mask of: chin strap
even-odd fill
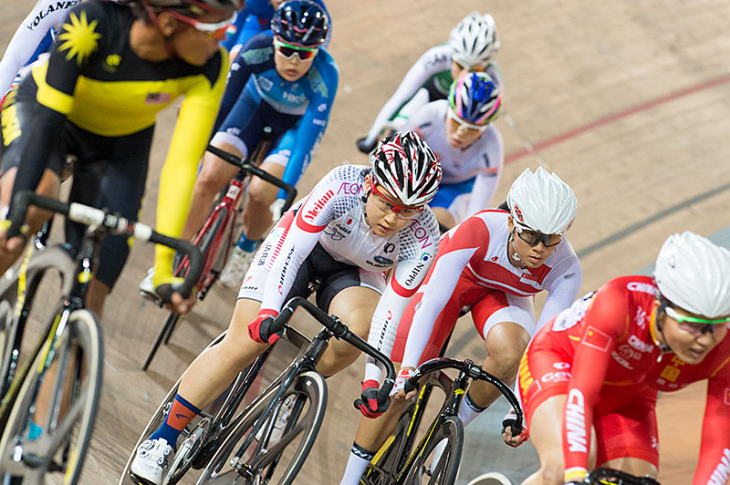
[[[664,354],[672,352],[672,350],[666,343],[666,338],[663,332],[662,326],[659,323],[659,316],[663,313],[665,308],[669,304],[667,300],[660,296],[659,295],[660,307],[652,314],[650,325],[653,340],[658,347],[659,347],[660,353],[657,358],[657,362],[661,361]],[[664,343],[660,343],[659,340],[653,330],[656,329],[661,336]]]
[[[514,248],[514,234],[510,233],[508,240],[507,250],[508,254],[512,259],[509,258],[512,265],[520,269],[524,269],[524,267],[521,267],[515,264],[512,260],[519,262],[522,262],[522,260],[517,252]],[[513,251],[511,255],[510,253],[509,255],[510,251],[509,247],[511,243],[512,245]]]

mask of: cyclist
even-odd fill
[[[328,22],[323,10],[309,0],[292,0],[281,4],[271,22],[273,37],[261,33],[251,38],[233,62],[216,129],[211,144],[241,157],[246,157],[259,143],[265,125],[273,128],[272,148],[260,168],[294,186],[310,161],[326,129],[338,82],[338,68],[333,58],[321,46],[328,33]],[[239,285],[257,247],[272,223],[270,207],[277,199],[278,188],[254,177],[248,186],[248,198],[243,215],[243,232],[220,279],[222,284],[228,287]],[[206,153],[193,191],[193,204],[182,236],[190,239],[203,224],[215,197],[236,174],[237,169],[210,153]]]
[[[256,34],[270,30],[271,19],[283,0],[248,0],[242,10],[237,13],[235,18],[222,45],[229,50],[231,59],[235,59],[241,48],[249,38]],[[323,0],[311,0],[324,10],[328,20],[329,32],[322,45],[326,49],[328,49],[332,36],[332,20],[327,10]]]
[[[36,4],[19,26],[8,45],[0,63],[0,97],[4,96],[10,89],[14,80],[23,67],[28,65],[35,61],[40,54],[48,51],[69,10],[79,2],[79,0],[38,0]]]
[[[486,209],[498,185],[504,163],[504,149],[501,135],[497,127],[491,122],[497,115],[501,105],[501,89],[487,73],[463,72],[451,86],[448,99],[433,101],[417,111],[406,123],[406,128],[418,132],[439,156],[444,174],[438,194],[429,204],[443,229],[449,229],[479,211]]]
[[[316,279],[322,280],[317,292],[317,305],[325,311],[339,315],[354,333],[364,337],[369,332],[368,341],[388,356],[401,313],[423,278],[438,246],[439,234],[436,219],[427,205],[437,190],[442,171],[437,157],[414,132],[387,137],[370,156],[372,167],[349,165],[337,167],[324,177],[306,197],[285,214],[257,252],[242,284],[229,329],[222,342],[201,354],[186,371],[165,423],[140,446],[131,466],[131,472],[146,483],[158,483],[169,454],[181,431],[198,413],[224,391],[236,375],[279,338],[270,327],[271,320],[290,297],[309,294],[308,285]],[[332,342],[318,364],[318,371],[328,377],[356,360],[358,353],[348,343]],[[391,279],[386,284],[384,272],[393,268]],[[388,403],[373,403],[373,411]]]
[[[83,2],[73,7],[61,29],[48,60],[35,67],[16,90],[2,114],[5,148],[3,153],[0,203],[7,211],[12,195],[23,189],[34,189],[43,195],[58,195],[62,164],[66,154],[75,154],[80,161],[75,171],[71,199],[107,207],[125,217],[137,219],[143,193],[156,114],[180,95],[185,95],[161,178],[158,208],[158,230],[172,236],[179,235],[186,217],[198,162],[207,142],[225,86],[227,53],[218,45],[233,12],[240,7],[239,0],[130,0],[115,2]],[[105,299],[120,274],[130,248],[123,237],[108,237],[102,243],[98,270],[88,296],[88,306],[100,314]],[[172,292],[172,260],[175,252],[159,246],[156,250],[157,268],[154,285]],[[0,271],[5,271],[19,255],[24,245],[23,235],[7,240],[4,231],[0,233]],[[46,216],[41,211],[31,211],[27,221],[31,231],[37,230]],[[187,311],[190,303],[174,293],[173,304],[180,311]],[[74,227],[67,230],[68,242],[79,243],[82,234]]]
[[[476,11],[466,16],[451,30],[449,42],[432,48],[425,52],[409,70],[396,91],[381,109],[366,136],[357,141],[358,148],[363,152],[368,153],[372,150],[382,133],[390,123],[396,131],[400,129],[407,118],[428,102],[446,98],[451,84],[464,71],[486,71],[499,85],[503,83],[498,65],[493,59],[499,48],[499,42],[496,37],[496,29],[493,17],[489,14],[482,15]]]
[[[691,232],[671,235],[660,248],[653,276],[627,276],[615,278],[576,302],[546,325],[535,337],[521,363],[519,381],[531,438],[540,458],[540,469],[523,484],[581,484],[588,470],[598,466],[618,469],[635,475],[656,477],[658,472],[658,438],[655,405],[658,391],[669,392],[684,388],[691,383],[707,379],[707,399],[702,430],[702,443],[693,485],[724,484],[728,477],[727,463],[730,446],[730,381],[728,323],[730,319],[730,252]]]
[[[356,438],[341,485],[356,484],[374,454],[394,429],[401,411],[405,406],[403,385],[420,363],[437,356],[463,311],[470,311],[479,335],[484,339],[488,356],[482,365],[484,369],[507,383],[514,382],[522,354],[535,330],[572,303],[578,292],[582,277],[581,265],[570,243],[564,236],[576,216],[577,202],[572,189],[556,175],[548,173],[541,166],[534,173],[528,168],[516,179],[509,191],[505,208],[487,210],[478,213],[443,235],[436,259],[423,284],[407,307],[400,325],[391,359],[402,363],[394,389],[397,393],[385,416],[377,420],[361,419]],[[459,412],[460,419],[466,426],[501,394],[487,383],[475,382],[470,387]],[[539,319],[535,321],[534,294],[544,290],[550,292]]]

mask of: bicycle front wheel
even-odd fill
[[[252,485],[268,484],[291,485],[298,474],[312,447],[323,421],[327,402],[327,388],[323,377],[315,372],[306,372],[299,376],[281,398],[283,407],[290,403],[291,413],[286,420],[280,436],[274,437],[274,431],[268,432],[276,425],[268,421],[280,419],[280,416],[263,416],[263,413],[278,389],[274,388],[253,403],[210,462],[198,481],[198,485],[221,485],[225,484]],[[254,425],[261,419],[266,420],[256,437],[251,436]],[[251,443],[247,449],[243,449],[244,443],[250,439]]]
[[[58,341],[53,345],[50,338],[35,357],[23,382],[10,414],[8,423],[0,439],[0,468],[5,474],[23,478],[23,484],[38,485],[46,484],[46,475],[58,473],[62,476],[64,484],[76,484],[79,479],[94,424],[101,387],[103,351],[100,329],[95,316],[89,311],[82,309],[71,313],[66,328]]]
[[[418,450],[415,458],[404,471],[406,478],[401,483],[408,485],[451,485],[455,483],[459,467],[463,447],[464,435],[463,424],[457,417],[449,416],[439,423],[423,447]]]

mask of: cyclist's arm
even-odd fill
[[[713,483],[725,483],[729,471],[727,467],[730,460],[730,370],[726,361],[720,371],[708,381],[707,403],[704,417],[700,455],[694,479],[693,485],[703,485]]]
[[[435,262],[430,279],[433,283],[426,286],[419,310],[414,314],[404,351],[402,366],[414,368],[418,366],[422,354],[433,332],[435,322],[451,298],[458,295],[453,294],[456,286],[464,269],[475,253],[479,250],[479,246],[453,248],[449,247],[449,251],[441,255]]]
[[[583,478],[588,468],[590,440],[593,423],[594,407],[598,400],[602,389],[612,352],[616,344],[618,330],[613,327],[624,328],[628,307],[626,295],[611,288],[602,287],[595,295],[583,319],[585,329],[580,342],[576,347],[572,368],[572,375],[568,387],[562,430],[563,453],[565,466],[565,482],[577,481]]]
[[[429,237],[424,240],[424,246],[418,244],[402,251],[407,255],[398,262],[393,270],[391,278],[385,290],[378,303],[372,319],[368,338],[368,342],[389,357],[392,350],[400,321],[403,313],[412,297],[415,293],[428,273],[430,265],[435,259],[439,244],[439,229],[434,215],[430,214],[421,221]],[[365,374],[365,380],[380,380],[382,373],[382,366],[372,358],[368,356]]]
[[[225,75],[228,64],[227,52],[222,47],[219,51],[220,68],[217,76],[212,79],[201,74],[199,82],[185,94],[185,99],[181,107],[166,159],[161,173],[157,209],[157,230],[165,235],[177,237],[181,234],[189,209],[193,188],[200,159],[207,145],[225,86]],[[174,251],[166,246],[157,245],[155,255],[156,268],[154,282],[156,286],[171,280]]]
[[[311,252],[328,223],[335,218],[337,201],[336,193],[341,183],[340,179],[328,175],[318,183],[307,197],[298,211],[295,219],[284,237],[284,241],[277,255],[268,278],[261,305],[261,310],[268,310],[279,312],[291,288],[301,264]]]
[[[266,51],[270,51],[269,55],[273,55],[272,42],[271,37],[262,34],[252,37],[242,48],[231,65],[227,75],[227,83],[218,114],[214,126],[213,132],[217,131],[235,104],[260,61],[262,55],[265,55]]]
[[[236,12],[234,20],[229,27],[225,39],[219,44],[230,52],[231,48],[235,45],[242,31],[247,18],[250,12],[249,5],[250,2],[246,2],[243,8],[237,12]]]
[[[537,322],[533,335],[540,329],[550,320],[563,310],[571,306],[578,296],[583,274],[581,265],[577,257],[565,261],[565,268],[561,267],[554,268],[551,272],[556,271],[556,276],[549,275],[552,281],[547,285],[548,295]],[[560,244],[568,242],[567,240]]]
[[[37,49],[53,26],[58,28],[62,23],[63,18],[67,13],[67,9],[52,9],[48,14],[48,6],[58,3],[54,0],[40,0],[23,20],[14,34],[0,63],[0,97],[8,91],[15,77],[23,66],[32,60]],[[38,15],[44,11],[44,15]]]
[[[313,91],[313,96],[305,113],[297,124],[295,141],[282,179],[286,183],[296,186],[301,176],[311,161],[318,146],[325,132],[336,93],[338,82],[338,72],[337,65],[333,62],[323,64],[317,69],[307,74]],[[285,198],[286,194],[283,190],[279,190],[278,198]]]
[[[366,139],[366,143],[371,144],[375,143],[382,129],[402,105],[406,103],[427,80],[433,75],[439,72],[450,68],[450,56],[438,54],[444,47],[448,51],[448,46],[438,46],[428,50],[409,70],[396,91],[381,109],[371,127]]]
[[[75,27],[65,23],[61,27],[59,37],[65,42],[56,42],[51,52],[48,62],[33,69],[33,75],[38,85],[36,97],[39,106],[34,115],[34,123],[27,133],[28,140],[22,154],[22,169],[18,170],[13,189],[13,195],[24,189],[34,190],[40,181],[48,162],[51,147],[60,144],[63,124],[74,103],[73,94],[78,79],[84,67],[100,49],[106,24],[102,5],[92,2],[85,2],[73,8],[69,17],[78,24],[84,15],[89,29],[81,39]]]

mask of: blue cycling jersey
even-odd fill
[[[282,118],[300,117],[295,125],[286,132],[284,139],[292,139],[290,156],[283,176],[285,182],[295,185],[309,162],[326,128],[337,88],[339,74],[337,64],[325,49],[320,49],[309,70],[302,78],[294,82],[285,81],[276,71],[272,38],[270,34],[262,33],[254,36],[245,44],[231,66],[228,82],[216,125],[216,132],[219,128],[230,133],[254,126],[250,121],[254,116],[273,117],[270,124],[276,126]],[[251,109],[252,105],[264,105],[268,106],[266,110]]]

